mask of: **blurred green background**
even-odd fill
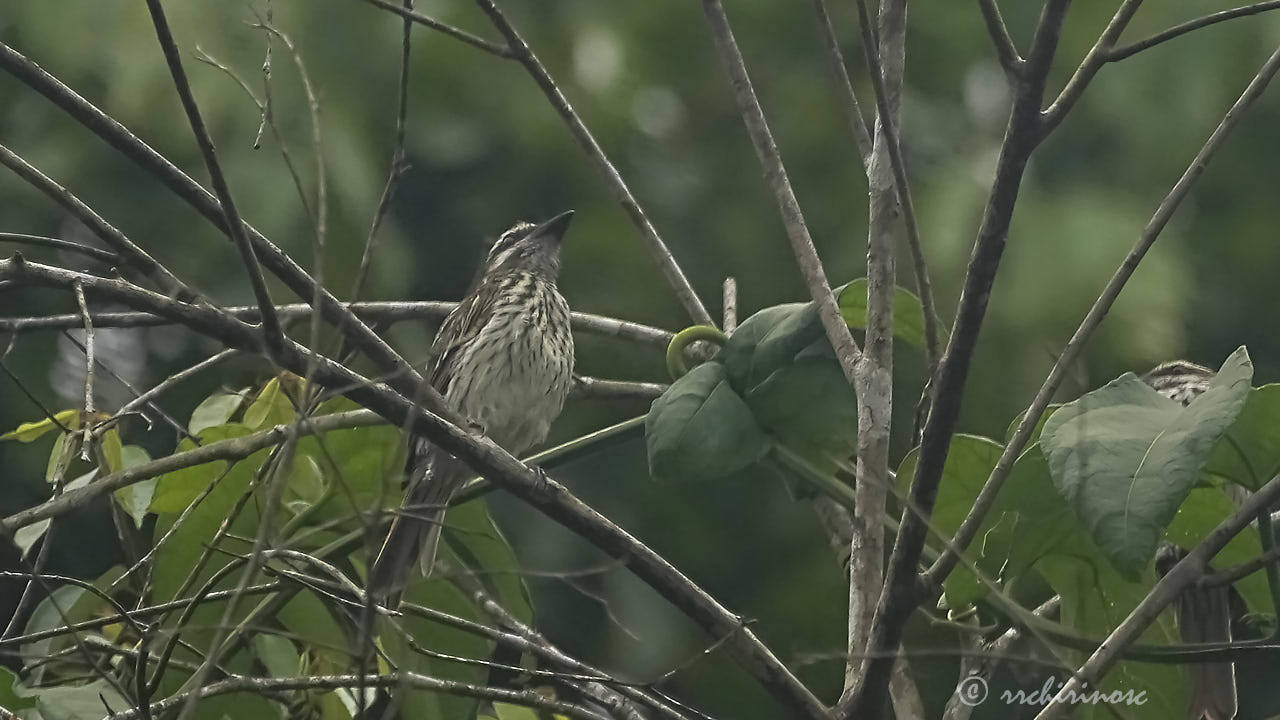
[[[1035,156],[1027,173],[967,394],[961,430],[997,437],[1030,399],[1058,352],[1151,213],[1280,36],[1280,18],[1264,15],[1223,24],[1104,68],[1073,113]],[[380,235],[365,299],[457,299],[488,239],[519,219],[539,219],[572,207],[578,214],[566,244],[561,288],[574,308],[677,330],[690,323],[600,175],[521,67],[422,28],[415,28],[407,150],[411,164]],[[808,297],[694,2],[605,3],[588,0],[518,0],[502,4],[629,183],[711,311],[718,315],[723,277],[737,277],[743,317],[764,306]],[[1279,101],[1273,92],[1249,113],[1146,259],[1074,371],[1063,396],[1177,356],[1215,366],[1239,344],[1249,345],[1260,383],[1280,378],[1280,338],[1272,315],[1280,252],[1276,239]],[[845,600],[840,573],[809,508],[793,503],[773,479],[748,475],[700,485],[662,486],[647,479],[640,442],[581,461],[558,474],[590,503],[652,546],[737,612],[828,699],[838,694],[842,663],[809,659],[842,651]],[[1005,123],[1009,97],[975,6],[948,0],[923,0],[912,5],[902,136],[941,315],[951,318]],[[275,0],[273,24],[293,39],[319,96],[330,215],[324,282],[345,298],[388,170],[394,130],[401,22],[357,0]],[[867,183],[834,97],[810,2],[738,0],[727,8],[830,278],[839,283],[863,275]],[[0,141],[57,179],[188,282],[228,305],[252,301],[233,247],[193,211],[42,98],[0,76]],[[97,104],[198,179],[206,177],[141,2],[64,0],[54,3],[9,1],[0,16],[0,37]],[[262,0],[190,0],[166,4],[189,74],[242,214],[307,268],[313,266],[312,229],[270,133],[253,149],[260,114],[232,79],[193,57],[198,48],[231,67],[261,96],[265,34],[251,26],[267,7]],[[645,587],[617,568],[581,579],[531,578],[544,631],[564,648],[639,679],[650,679],[693,658],[711,641]],[[164,328],[99,333],[99,357],[141,388],[215,351],[210,341]],[[66,338],[47,332],[18,336],[5,361],[49,407],[80,406],[83,358]],[[609,565],[582,542],[518,504],[497,498],[493,509],[529,569],[547,574]],[[718,652],[674,677],[672,690],[738,719],[777,717],[777,708]],[[0,172],[0,229],[97,242],[58,208],[7,172]],[[276,42],[272,86],[276,117],[310,194],[315,191],[309,119],[294,63]],[[581,335],[577,367],[586,375],[665,381],[660,350]],[[0,444],[0,512],[37,502],[48,446]],[[1069,16],[1050,87],[1060,88],[1110,16],[1113,3],[1078,3]],[[50,568],[98,573],[113,561],[90,512],[60,537]],[[212,389],[261,382],[266,366],[242,359],[190,382],[164,398],[164,407],[180,420]],[[561,441],[645,411],[642,403],[595,400],[573,403],[554,430]],[[1144,7],[1124,37],[1131,41],[1226,4],[1169,0]],[[897,352],[899,399],[894,463],[902,456],[920,381],[918,349]],[[15,316],[74,311],[74,300],[61,292],[5,291],[0,314]],[[419,11],[494,38],[483,15],[466,0],[425,0]],[[7,379],[0,379],[0,429],[40,415]],[[850,62],[861,57],[852,2],[832,2],[833,16]],[[1005,2],[1006,20],[1023,50],[1039,11],[1038,3]],[[422,358],[432,328],[403,322],[389,334],[408,357]],[[23,249],[29,256],[101,272],[107,268],[47,251]],[[112,410],[131,396],[104,376],[99,401]],[[951,693],[942,665],[921,680],[934,699]],[[161,425],[142,441],[158,453],[173,448],[173,435]],[[864,67],[850,67],[865,107],[873,106]],[[277,284],[277,301],[297,300]]]

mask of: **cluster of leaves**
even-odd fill
[[[652,475],[657,479],[684,481],[728,476],[768,457],[799,458],[822,475],[833,476],[856,447],[857,401],[827,339],[814,302],[778,305],[759,311],[740,324],[715,357],[677,379],[652,407],[646,419],[648,457]],[[895,335],[908,342],[924,344],[923,313],[919,299],[906,290],[897,289],[894,301]],[[843,319],[853,328],[866,327],[866,280],[861,278],[836,290]]]
[[[1205,393],[1186,407],[1161,395],[1131,373],[1048,413],[1021,454],[963,563],[945,582],[943,607],[956,611],[978,605],[1016,623],[1033,621],[1082,647],[1095,644],[1121,622],[1155,585],[1154,557],[1161,541],[1192,548],[1236,509],[1225,487],[1257,488],[1280,471],[1280,384],[1251,388],[1253,366],[1242,347],[1227,359]],[[839,467],[852,451],[856,430],[856,400],[833,358],[812,303],[771,307],[752,316],[729,338],[715,358],[681,377],[655,405],[647,420],[649,459],[654,476],[689,481],[736,472],[785,447],[824,472]],[[930,525],[936,550],[955,533],[1002,455],[1003,442],[961,433],[953,438]],[[1109,688],[1144,688],[1155,701],[1135,710],[1135,717],[1163,718],[1183,713],[1185,688],[1180,669],[1171,665],[1124,663],[1104,682]],[[1264,573],[1254,573],[1235,584],[1258,624],[1273,625],[1276,602]],[[1224,568],[1251,560],[1264,550],[1258,530],[1249,526],[1216,556],[1214,566]],[[1062,598],[1059,624],[1036,619],[1015,600],[1015,585],[1030,587],[1038,603],[1053,594]],[[905,497],[916,467],[918,448],[908,453],[897,468],[896,495]],[[910,337],[920,310],[900,293],[899,333]],[[1145,641],[1160,644],[1177,643],[1177,633],[1167,619],[1149,629]],[[846,289],[840,296],[846,321],[857,328],[862,320]]]
[[[259,534],[268,531],[269,547],[293,549],[339,570],[357,585],[383,531],[369,524],[377,509],[398,505],[404,459],[401,435],[395,427],[367,425],[302,436],[294,443],[270,445],[239,460],[192,465],[122,488],[110,500],[133,521],[134,540],[147,559],[128,571],[116,566],[92,584],[98,592],[71,585],[58,586],[35,610],[24,629],[30,635],[117,614],[107,596],[124,606],[145,608],[199,595],[201,603],[143,617],[138,624],[116,620],[73,634],[69,632],[21,645],[25,670],[20,677],[0,668],[0,704],[29,719],[64,720],[102,716],[104,699],[114,710],[132,707],[115,687],[134,688],[136,650],[146,650],[154,660],[172,652],[160,671],[150,667],[153,702],[180,690],[206,656],[220,623],[227,630],[218,671],[278,678],[352,672],[359,654],[361,603],[341,596],[314,563],[273,556],[253,582],[284,581],[278,590],[246,596],[232,607],[226,597],[204,598],[236,587]],[[479,589],[525,623],[532,622],[532,609],[509,547],[492,523],[482,501],[471,501],[452,510],[441,559],[452,568],[484,567],[488,572],[466,577],[472,586],[442,578],[418,582],[406,590],[405,600],[473,623],[488,620],[474,594]],[[445,623],[408,615],[378,618],[375,628],[380,666],[477,684],[485,683],[487,668],[455,658],[486,659],[493,653],[492,639]],[[298,377],[283,373],[257,391],[219,392],[205,399],[193,412],[175,455],[264,433],[298,422],[309,393]],[[96,465],[63,487],[69,489],[150,461],[139,447],[121,445],[118,429],[104,416],[67,411],[9,432],[2,438],[30,443],[58,431],[49,462],[51,483],[84,462],[75,455],[87,436]],[[193,718],[278,718],[285,701],[296,711],[331,720],[352,718],[359,704],[352,691],[301,691],[273,698],[245,692],[202,700]],[[395,692],[406,717],[474,717],[478,701],[405,687]],[[308,416],[318,417],[359,409],[343,397],[319,403]],[[18,533],[26,553],[45,530],[47,522]],[[276,517],[262,518],[270,493],[284,483]],[[501,708],[499,720],[522,717],[515,708]]]

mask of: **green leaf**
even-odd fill
[[[114,492],[115,499],[134,521],[137,527],[141,528],[149,508],[158,482],[158,478],[150,478],[119,489]],[[121,448],[121,469],[127,469],[150,462],[150,457],[142,447],[130,445]]]
[[[313,455],[297,452],[294,459],[286,489],[286,499],[300,502],[302,507],[310,507],[323,496],[325,489],[324,473]]]
[[[227,465],[226,461],[214,461],[177,470],[162,476],[157,481],[150,503],[150,511],[158,513],[178,513],[183,510],[223,473]],[[202,444],[249,435],[249,430],[242,425],[232,424],[203,429],[198,437]],[[188,438],[180,442],[176,452],[185,452],[195,448],[195,443]]]
[[[207,428],[226,424],[243,402],[242,393],[224,393],[220,392],[212,395],[201,402],[192,413],[188,428],[189,434],[197,436]]]
[[[119,712],[129,709],[133,705],[103,680],[97,680],[87,684],[71,686],[67,685],[41,688],[35,691],[37,700],[36,705],[41,720],[86,720],[103,717],[108,707],[114,712]]]
[[[1243,409],[1224,437],[1214,449],[1206,471],[1242,486],[1255,490],[1280,472],[1280,384],[1268,384],[1254,389],[1250,392]]]
[[[800,352],[824,337],[822,325],[815,306],[811,303],[792,303],[765,308],[745,320],[733,333],[714,360],[723,365],[729,381],[736,391],[745,393],[783,366],[791,363]]]
[[[1187,407],[1161,396],[1130,372],[1060,409],[1046,422],[1041,440],[1055,484],[1089,534],[1122,575],[1134,580],[1151,561],[1163,532],[1195,484],[1214,447],[1239,414],[1248,395],[1252,366],[1245,348],[1240,348],[1225,362],[1207,391]]]
[[[893,332],[895,337],[920,347],[924,346],[926,339],[923,308],[920,300],[915,294],[901,287],[895,287],[893,302]],[[836,290],[840,311],[846,323],[853,328],[865,329],[867,320],[867,278],[859,278]],[[945,346],[948,341],[948,333],[943,322],[937,322],[940,343]]]
[[[48,432],[59,429],[58,424],[48,417],[38,421],[20,424],[16,429],[0,435],[0,440],[16,440],[23,443],[32,442]],[[61,425],[73,430],[79,427],[80,410],[71,409],[56,413],[54,417]]]
[[[118,431],[113,427],[102,434],[101,441],[101,446],[103,457],[107,465],[107,472],[118,472],[122,467],[122,443]]]
[[[754,463],[767,451],[769,440],[757,423],[747,405],[728,383],[724,366],[717,362],[709,362],[697,367],[674,383],[654,402],[645,422],[649,465],[653,478],[664,480],[700,480],[729,475]]]
[[[534,620],[532,604],[520,565],[510,544],[495,525],[482,498],[449,509],[443,530],[444,546],[448,550],[454,567],[477,570],[477,578],[485,588],[505,609],[522,622],[532,624]]]
[[[52,521],[46,518],[30,525],[18,529],[13,535],[13,542],[19,549],[23,557],[26,557],[29,551],[35,544],[47,531]]]
[[[82,439],[80,435],[73,433],[60,433],[52,448],[46,469],[45,481],[51,484],[64,478],[67,470],[74,459]]]
[[[528,707],[499,702],[494,702],[493,707],[497,715],[498,720],[538,720],[538,713]]]
[[[287,424],[293,421],[295,414],[293,403],[282,389],[279,377],[270,379],[254,401],[245,412],[244,419],[244,424],[251,429],[259,430],[274,426]]]
[[[31,690],[22,688],[13,672],[6,667],[0,666],[0,707],[12,711],[16,711],[34,707],[36,703]]]
[[[856,449],[858,414],[856,395],[827,347],[824,353],[801,354],[793,363],[782,366],[747,393],[745,399],[757,422],[767,433],[809,461],[816,468],[831,474]]]
[[[264,633],[260,633],[253,636],[252,642],[256,655],[268,672],[271,677],[291,677],[299,675],[299,668],[300,656],[292,641],[279,635]]]

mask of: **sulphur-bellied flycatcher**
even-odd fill
[[[570,210],[540,224],[519,223],[502,234],[491,247],[482,268],[468,293],[442,323],[429,352],[427,379],[450,406],[511,454],[519,454],[545,439],[550,426],[561,411],[571,385],[574,353],[569,306],[557,289],[561,239],[573,215]],[[410,441],[404,502],[370,571],[369,585],[374,597],[391,598],[402,592],[420,558],[423,575],[429,574],[435,558],[445,511],[451,498],[464,481],[475,475],[466,465],[419,437]]]
[[[1232,638],[1230,601],[1233,590],[1230,585],[1203,588],[1193,584],[1181,592],[1173,604],[1179,633],[1184,643],[1230,642]],[[1188,667],[1187,720],[1231,720],[1237,714],[1237,695],[1234,666],[1231,662],[1193,664]],[[1143,380],[1160,394],[1186,406],[1206,391],[1215,374],[1211,369],[1185,361],[1174,361],[1160,365],[1143,375]],[[1163,577],[1186,554],[1185,550],[1171,543],[1162,543],[1156,559],[1157,572]],[[1237,496],[1228,487],[1228,495],[1235,500]]]

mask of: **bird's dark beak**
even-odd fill
[[[561,239],[566,231],[574,215],[574,210],[569,210],[555,216],[550,219],[543,222],[537,226],[531,234],[536,236],[545,235],[552,237],[557,240]]]

